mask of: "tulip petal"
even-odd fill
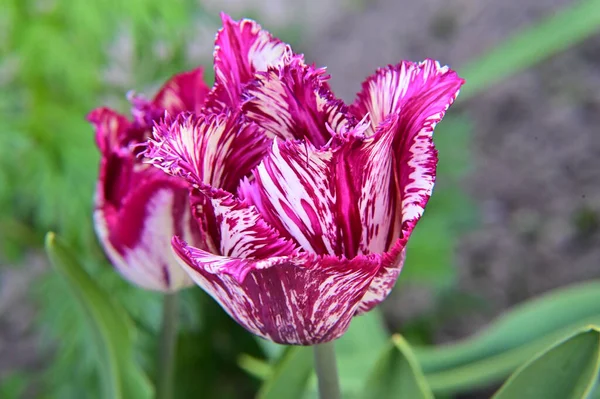
[[[357,115],[370,114],[371,126],[365,133],[366,138],[360,150],[346,152],[346,162],[364,164],[361,188],[363,192],[359,205],[363,225],[359,253],[378,253],[388,251],[395,243],[404,248],[413,229],[420,218],[431,195],[435,179],[437,156],[432,137],[434,129],[458,94],[460,86],[465,82],[447,67],[442,67],[435,61],[428,60],[420,64],[404,62],[396,66],[380,70],[366,81],[352,110]],[[361,311],[365,311],[384,299],[390,292],[402,261],[395,265],[381,270],[361,305]]]
[[[444,111],[457,95],[460,87],[465,82],[454,71],[434,60],[428,59],[420,63],[404,61],[394,66],[379,69],[362,84],[362,90],[349,110],[359,119],[368,114],[371,121],[371,128],[367,135],[375,134],[376,127],[390,115],[399,115],[405,126],[415,129],[420,129],[427,117],[431,117],[433,125],[442,118],[435,114]]]
[[[304,64],[301,59],[297,58],[279,68],[271,68],[266,72],[257,74],[255,81],[248,85],[243,95],[247,99],[243,104],[242,109],[249,119],[255,122],[266,131],[267,135],[272,138],[277,137],[284,139],[306,139],[319,147],[327,143],[331,137],[330,131],[337,132],[341,126],[347,123],[346,114],[347,109],[343,102],[335,98],[326,84],[327,77],[325,69],[310,67]]]
[[[193,70],[176,75],[167,82],[159,91],[153,100],[153,104],[160,109],[165,110],[172,115],[176,115],[182,112],[188,111],[190,112],[199,113],[203,106],[207,95],[210,89],[204,81],[203,72],[203,68],[199,67]]]
[[[233,114],[228,111],[221,114],[196,115],[190,114],[181,114],[175,118],[167,117],[154,127],[154,139],[149,140],[145,155],[148,161],[169,174],[187,179],[192,184],[196,186],[206,185],[234,192],[241,179],[250,172],[253,167],[258,164],[268,149],[269,141],[255,124],[246,122],[243,116]]]
[[[455,72],[433,60],[427,60],[419,64],[405,62],[379,70],[363,84],[363,90],[350,110],[356,115],[369,114],[371,126],[365,133],[366,138],[361,152],[347,153],[349,162],[362,152],[367,154],[369,161],[363,177],[365,203],[360,207],[368,210],[365,215],[371,215],[364,219],[365,225],[375,227],[372,234],[363,234],[370,229],[363,230],[361,251],[366,253],[387,251],[399,236],[406,240],[421,215],[433,189],[437,157],[432,138],[434,127],[441,119],[458,94],[460,87],[464,82]]]
[[[347,329],[360,301],[381,264],[381,256],[361,256],[350,260],[327,256],[323,257],[309,254],[276,257],[260,260],[245,259],[217,256],[190,246],[176,238],[173,242],[173,248],[180,261],[193,280],[216,300],[230,316],[252,333],[281,344],[312,345],[339,338]]]
[[[295,241],[306,251],[317,254],[339,255],[344,254],[338,244],[338,240],[335,186],[331,185],[331,173],[333,155],[332,151],[319,151],[310,142],[284,141],[275,140],[270,153],[253,172],[255,180],[251,183],[245,180],[240,187],[240,195],[256,207],[267,221],[285,236]]]
[[[184,287],[190,286],[192,282],[176,261],[169,247],[169,237],[179,235],[199,243],[197,229],[191,215],[186,189],[170,178],[165,179],[160,171],[147,167],[144,172],[136,174],[132,183],[138,186],[123,201],[122,206],[118,209],[102,201],[102,181],[98,187],[94,216],[97,235],[113,265],[126,279],[143,288],[166,292],[173,292]]]
[[[211,251],[229,257],[251,259],[262,259],[296,253],[297,249],[293,242],[281,237],[278,231],[268,224],[256,208],[236,198],[232,194],[203,185],[192,198],[192,206],[197,208],[197,214],[204,218],[199,223],[206,223],[206,230],[212,239]]]
[[[118,150],[127,136],[127,132],[130,127],[130,123],[126,117],[108,108],[103,107],[95,109],[88,114],[86,119],[94,125],[95,129],[95,140],[98,147],[103,154],[107,154]]]
[[[293,56],[290,46],[273,37],[256,22],[248,19],[243,19],[239,21],[233,21],[230,16],[223,13],[221,15],[223,26],[217,34],[214,53],[215,86],[213,95],[211,99],[211,106],[216,109],[222,109],[226,107],[234,107],[239,104],[243,86],[254,78],[255,72],[266,71],[268,67],[278,65]]]

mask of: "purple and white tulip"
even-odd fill
[[[127,280],[143,288],[165,292],[173,292],[194,283],[178,264],[171,250],[171,237],[178,236],[195,245],[202,247],[200,231],[192,215],[188,198],[189,185],[180,179],[172,177],[144,162],[138,155],[143,150],[138,147],[148,139],[154,122],[164,115],[165,111],[169,113],[188,111],[199,112],[210,89],[204,83],[201,68],[175,76],[166,83],[151,102],[137,96],[133,98],[133,122],[109,108],[98,108],[88,115],[88,119],[95,127],[97,145],[101,152],[101,163],[96,191],[94,219],[97,235],[110,261]]]
[[[420,63],[404,62],[380,69],[363,83],[362,90],[350,107],[332,95],[325,70],[305,64],[303,58],[251,20],[233,21],[223,14],[223,27],[217,35],[214,54],[215,82],[202,112],[171,114],[156,124],[144,155],[151,164],[189,184],[192,212],[205,241],[199,246],[177,231],[171,245],[180,263],[195,282],[211,295],[231,316],[252,333],[279,343],[311,345],[336,339],[346,331],[353,316],[368,311],[388,296],[403,266],[406,244],[432,192],[438,158],[432,139],[433,130],[457,96],[463,81],[454,71],[430,59]]]

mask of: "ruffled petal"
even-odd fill
[[[183,267],[197,284],[213,297],[230,316],[252,333],[281,344],[312,345],[329,341],[340,337],[347,329],[360,301],[381,265],[381,256],[361,256],[350,260],[327,256],[323,257],[308,254],[274,257],[261,260],[246,259],[218,256],[189,246],[179,239],[174,239],[173,248]]]
[[[243,86],[254,78],[256,72],[265,71],[271,66],[275,66],[280,64],[293,56],[290,46],[273,37],[256,22],[248,19],[243,19],[239,21],[233,21],[230,16],[223,13],[221,15],[223,26],[217,34],[214,53],[215,85],[213,89],[210,107],[217,109],[223,109],[227,107],[234,107],[239,104]]]
[[[316,68],[305,65],[301,59],[295,58],[290,62],[278,68],[273,67],[264,73],[258,73],[253,83],[248,85],[243,95],[245,99],[242,109],[249,119],[257,123],[272,138],[277,137],[283,139],[307,139],[316,146],[323,146],[331,137],[331,131],[336,132],[347,123],[346,113],[347,109],[342,101],[335,98],[327,86],[326,82],[329,77],[324,68]]]
[[[263,133],[259,131],[255,124],[246,122],[245,117],[228,112],[220,114],[197,115],[189,114],[182,114],[174,118],[168,116],[156,126],[153,132],[154,139],[149,140],[145,155],[148,161],[169,174],[187,179],[192,184],[198,186],[207,185],[233,192],[243,177],[250,173],[251,169],[258,164],[268,150],[269,141]]]

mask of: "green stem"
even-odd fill
[[[319,395],[320,399],[341,399],[334,345],[334,341],[313,346],[314,352],[315,368],[318,380]]]
[[[158,374],[156,392],[156,399],[172,399],[174,396],[173,387],[175,353],[178,327],[177,322],[178,318],[177,293],[168,293],[164,295],[163,304],[162,322],[160,338],[160,343],[158,361]]]

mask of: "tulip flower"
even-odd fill
[[[89,114],[88,119],[95,127],[97,145],[101,152],[101,162],[95,198],[95,209],[94,218],[97,235],[108,257],[117,270],[129,281],[143,288],[165,292],[173,292],[194,283],[178,264],[169,248],[172,236],[177,235],[202,248],[200,232],[192,216],[188,198],[188,185],[180,179],[174,178],[147,164],[138,156],[140,152],[139,145],[149,137],[153,123],[162,117],[165,112],[174,113],[185,111],[198,112],[203,105],[209,89],[204,83],[201,68],[176,76],[166,83],[151,102],[139,97],[132,97],[133,107],[133,121],[107,108],[99,108]]]
[[[215,83],[203,112],[172,115],[156,124],[145,154],[148,162],[191,185],[190,202],[206,245],[198,247],[177,233],[172,242],[174,253],[191,278],[215,299],[239,323],[254,334],[278,343],[312,345],[335,340],[347,330],[352,317],[372,309],[390,293],[403,266],[406,244],[431,195],[435,179],[437,155],[432,139],[433,130],[455,99],[463,82],[454,71],[430,59],[420,63],[404,62],[378,70],[364,82],[356,100],[349,107],[335,97],[328,86],[326,70],[305,64],[302,56],[291,53],[288,46],[273,38],[251,20],[235,22],[223,15],[224,26],[217,36],[215,55]]]

